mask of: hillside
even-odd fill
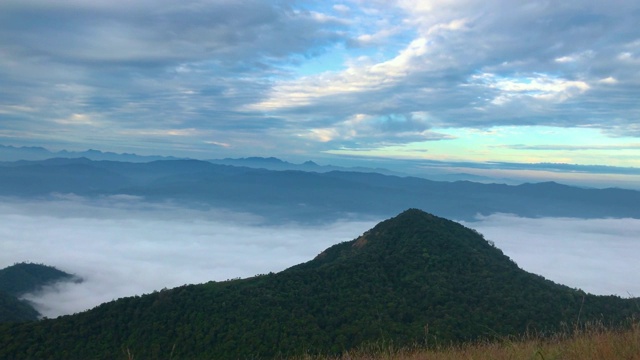
[[[39,313],[26,301],[19,300],[20,296],[26,293],[37,291],[44,286],[52,284],[61,281],[78,281],[81,280],[72,275],[59,270],[53,267],[40,264],[26,263],[18,263],[0,270],[0,322],[7,322],[37,320]]]
[[[207,206],[257,214],[272,222],[315,222],[339,220],[354,214],[379,218],[390,217],[405,209],[413,207],[423,209],[439,216],[461,220],[472,220],[479,214],[508,213],[526,217],[640,218],[640,191],[617,189],[586,189],[553,183],[526,184],[515,186],[466,182],[439,182],[419,178],[346,171],[313,172],[299,171],[278,171],[217,164],[193,160],[168,160],[139,163],[79,159],[51,159],[44,161],[24,161],[0,163],[0,196],[4,196],[41,199],[53,193],[72,193],[82,196],[99,199],[109,195],[128,194],[150,201],[169,201],[186,205]]]
[[[620,324],[638,311],[634,300],[589,295],[524,271],[476,232],[451,221],[414,209],[381,223],[353,241],[338,244],[325,250],[314,259],[276,274],[262,275],[247,279],[185,286],[138,297],[127,298],[104,304],[84,313],[27,324],[0,326],[0,358],[86,358],[111,359],[126,349],[138,359],[152,358],[217,358],[263,358],[307,354],[335,354],[367,344],[389,341],[398,346],[438,342],[443,343],[487,339],[531,331],[552,332],[566,325],[595,319]]]
[[[35,291],[43,286],[60,281],[69,281],[74,279],[75,277],[54,267],[41,264],[27,263],[18,263],[0,270],[0,290],[13,295],[18,296],[26,293]]]
[[[30,304],[25,301],[19,300],[17,297],[2,291],[0,291],[0,323],[9,322],[13,322],[32,321],[38,319],[39,313]]]

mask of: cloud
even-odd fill
[[[306,53],[313,46],[331,41],[338,35],[323,28],[319,24],[327,22],[338,25],[333,19],[319,18],[314,12],[297,10],[289,7],[286,2],[244,1],[240,3],[225,1],[204,2],[196,1],[185,1],[178,3],[166,0],[156,1],[116,1],[112,3],[71,1],[53,3],[36,0],[3,2],[3,33],[15,35],[12,45],[12,53],[45,56],[54,61],[80,64],[89,68],[96,62],[100,66],[121,65],[137,67],[161,66],[213,59],[224,67],[233,67],[234,71],[242,70],[237,63],[253,68],[252,62],[263,61],[263,56],[276,58],[289,56],[294,53]]]
[[[347,12],[351,9],[346,5],[342,4],[335,4],[337,5],[333,5],[333,9],[339,12]]]
[[[261,98],[270,85],[272,77],[284,74],[283,66],[288,66],[299,57],[313,57],[343,39],[341,20],[292,6],[290,2],[232,1],[137,1],[91,2],[67,1],[54,3],[36,0],[10,1],[0,3],[0,82],[4,83],[0,93],[0,112],[6,136],[48,142],[71,143],[81,141],[106,148],[125,147],[131,143],[140,148],[156,148],[163,142],[169,151],[172,145],[197,150],[221,148],[207,146],[208,142],[239,144],[252,141],[251,133],[268,131],[276,122],[255,113],[243,111],[242,107]],[[180,132],[186,129],[198,129],[182,138],[171,137],[171,132]]]
[[[320,154],[344,147],[366,149],[446,138],[446,129],[479,129],[527,125],[598,129],[608,137],[639,137],[638,118],[640,47],[637,28],[640,6],[637,2],[584,0],[579,3],[447,0],[341,1],[317,2],[303,0],[251,1],[81,1],[7,0],[0,3],[0,136],[15,145],[44,145],[58,150],[71,144],[78,150],[95,147],[111,151],[207,158],[291,154]],[[391,131],[378,124],[398,124],[380,119],[407,118],[419,113],[429,114],[419,128]],[[364,116],[371,121],[354,126],[353,119]]]
[[[313,128],[299,135],[324,142],[338,143],[345,147],[356,146],[362,143],[372,146],[390,145],[398,143],[404,143],[422,141],[432,141],[452,139],[450,135],[438,133],[430,130],[431,126],[428,121],[428,114],[422,113],[415,113],[411,114],[394,114],[386,116],[372,116],[364,114],[357,114],[341,123],[327,128]]]
[[[640,270],[640,265],[635,256],[640,250],[640,244],[636,235],[640,230],[640,219],[604,219],[544,218],[539,219],[523,218],[505,214],[496,214],[486,217],[479,217],[478,221],[465,224],[477,230],[515,261],[523,269],[543,276],[553,281],[599,295],[640,296],[640,287],[636,275]]]
[[[425,111],[431,113],[431,126],[484,128],[494,126],[533,124],[565,127],[588,126],[594,128],[609,129],[613,118],[626,125],[633,125],[636,107],[629,102],[636,91],[613,79],[620,79],[619,73],[624,70],[626,78],[637,84],[637,73],[610,56],[613,49],[635,48],[630,14],[639,10],[628,2],[613,10],[593,0],[579,6],[552,4],[515,4],[503,1],[478,2],[464,1],[421,2],[415,1],[395,1],[377,5],[390,13],[389,18],[399,19],[415,32],[404,31],[403,46],[392,56],[375,61],[370,58],[349,63],[345,69],[279,82],[272,87],[268,97],[252,106],[271,113],[281,113],[308,123],[313,117],[325,124],[324,129],[334,128],[338,133],[342,123],[356,115],[381,116]],[[634,131],[626,131],[627,135],[636,136]],[[398,8],[405,12],[398,16]],[[625,62],[632,57],[624,55]]]
[[[59,284],[39,293],[26,295],[27,299],[34,302],[43,315],[50,317],[82,311],[114,299],[192,283],[252,276],[257,274],[280,271],[290,266],[309,260],[326,248],[336,243],[353,239],[376,224],[370,221],[343,221],[320,226],[303,226],[294,224],[275,226],[266,226],[255,216],[218,210],[193,210],[165,204],[150,204],[135,198],[120,196],[104,198],[98,202],[82,198],[61,196],[56,201],[16,202],[5,199],[0,205],[0,268],[21,261],[29,261],[51,265],[84,278],[84,282]]]
[[[522,100],[528,98],[545,101],[563,102],[575,96],[582,94],[590,88],[588,84],[582,81],[572,81],[564,79],[553,78],[546,75],[536,75],[529,77],[505,78],[497,78],[495,74],[486,73],[472,76],[472,79],[489,88],[499,90],[499,93],[491,100],[491,104],[496,105],[502,105],[516,99]]]
[[[259,103],[252,105],[255,109],[265,111],[302,107],[312,104],[321,99],[331,99],[337,95],[347,96],[351,94],[368,94],[377,90],[382,91],[392,88],[412,72],[413,62],[427,52],[427,40],[423,38],[417,38],[392,59],[380,63],[368,64],[361,64],[357,63],[343,71],[334,73],[324,73],[319,75],[306,77],[289,82],[282,82],[272,89],[270,97]]]
[[[550,150],[548,151],[557,150],[569,151],[592,150],[636,150],[640,149],[640,143],[632,143],[634,144],[610,145],[600,145],[596,144],[592,145],[564,145],[560,144],[548,145],[527,145],[523,144],[505,145],[500,146],[502,147],[511,149],[524,150]]]

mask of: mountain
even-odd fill
[[[103,160],[133,162],[146,162],[160,160],[174,160],[179,158],[174,157],[154,156],[146,156],[128,153],[103,152],[98,150],[91,149],[80,152],[63,150],[55,152],[42,147],[27,147],[25,146],[19,147],[0,145],[0,159],[7,161],[18,161],[22,160],[35,161],[46,160],[52,158],[87,158],[93,160]]]
[[[258,275],[252,278],[185,286],[141,296],[120,299],[79,314],[31,323],[0,326],[0,358],[80,358],[111,359],[125,353],[137,358],[202,358],[212,359],[269,358],[308,354],[335,354],[367,344],[389,342],[395,346],[437,344],[472,340],[501,338],[528,332],[549,333],[569,325],[596,320],[618,325],[639,312],[635,299],[592,295],[554,283],[539,276],[524,271],[475,231],[459,224],[415,209],[411,209],[377,225],[354,240],[331,246],[312,260],[275,274]]]
[[[329,165],[320,165],[312,161],[306,161],[301,164],[296,164],[273,157],[248,157],[246,158],[236,158],[214,159],[208,161],[214,164],[237,166],[278,171],[289,170],[315,172],[323,173],[333,171],[346,171],[355,172],[376,173],[388,175],[405,176],[403,173],[382,168],[352,167],[345,167]]]
[[[167,160],[142,163],[95,161],[85,158],[38,161],[0,162],[0,196],[25,197],[45,197],[52,193],[70,193],[90,197],[99,197],[122,194],[137,196],[150,201],[171,201],[188,205],[207,206],[257,214],[272,222],[310,222],[331,221],[355,215],[381,218],[390,216],[411,207],[424,209],[439,216],[455,219],[473,221],[477,215],[488,215],[499,212],[528,217],[575,217],[586,218],[623,217],[640,218],[640,191],[617,189],[587,189],[563,185],[552,182],[512,186],[503,184],[485,184],[466,181],[442,182],[413,177],[402,177],[371,173],[342,171],[316,172],[284,170],[280,171],[217,164],[195,160]]]
[[[43,160],[51,157],[55,157],[52,152],[42,147],[29,147],[25,146],[21,147],[8,146],[0,144],[0,159],[6,161],[29,160]]]
[[[27,293],[37,291],[42,287],[56,282],[78,280],[75,276],[62,271],[54,267],[41,264],[27,263],[18,263],[0,270],[0,291],[17,296]]]
[[[75,159],[85,158],[96,161],[114,161],[139,163],[163,160],[190,160],[183,158],[179,158],[171,156],[147,156],[130,153],[121,153],[107,152],[91,149],[84,151],[69,151],[65,150],[57,151],[51,151],[42,147],[29,147],[25,146],[19,147],[0,145],[0,161],[10,162],[13,161],[42,161],[56,158]],[[206,161],[220,165],[227,165],[279,171],[284,170],[310,171],[317,172],[342,171],[369,172],[375,172],[390,175],[405,175],[401,173],[380,168],[352,167],[344,167],[328,165],[319,165],[312,161],[307,161],[301,164],[296,164],[273,157],[248,157],[244,158],[235,158],[213,159]]]
[[[16,296],[0,291],[0,323],[11,322],[33,321],[38,319],[39,313],[28,302],[18,299]]]
[[[19,299],[20,295],[40,290],[42,287],[63,281],[82,281],[73,275],[72,275],[59,270],[53,267],[40,264],[28,263],[18,263],[0,270],[0,322],[23,321],[36,320],[40,314],[27,302]]]

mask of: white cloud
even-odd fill
[[[524,76],[502,77],[489,73],[483,73],[471,77],[472,82],[500,91],[491,102],[495,105],[502,105],[516,99],[530,98],[540,100],[558,102],[562,102],[581,94],[590,89],[590,86],[584,81],[571,80],[553,77],[543,74],[537,74],[534,76]]]
[[[366,93],[391,87],[416,71],[416,67],[428,67],[435,64],[424,57],[428,50],[428,40],[422,36],[412,41],[394,57],[388,60],[376,63],[360,62],[351,63],[345,70],[337,72],[327,72],[288,81],[282,81],[275,85],[266,99],[255,104],[249,105],[248,109],[268,112],[283,109],[294,108],[309,105],[321,98],[340,96],[352,94]],[[369,35],[364,35],[365,39],[374,39]]]
[[[351,9],[349,7],[343,4],[336,4],[332,6],[335,11],[342,12],[347,12]]]
[[[615,78],[610,76],[609,77],[603,78],[598,81],[600,83],[611,85],[617,84],[618,82],[619,81]]]
[[[446,31],[456,31],[465,29],[468,19],[454,19],[447,23],[441,23],[431,26],[427,32],[429,34],[435,34],[439,32]]]
[[[556,58],[555,61],[560,63],[564,63],[576,61],[576,60],[574,57],[570,56],[561,56],[563,57]]]
[[[99,122],[94,119],[91,115],[87,114],[81,114],[75,113],[77,114],[73,114],[67,118],[63,119],[54,120],[57,124],[69,125],[76,126],[74,125],[89,126],[100,126]]]
[[[322,142],[352,140],[365,142],[369,144],[390,144],[417,141],[439,140],[450,139],[454,137],[428,130],[431,126],[430,122],[432,120],[427,112],[416,112],[405,115],[375,116],[364,114],[357,114],[329,128],[319,128],[311,129],[302,135]]]
[[[583,52],[569,55],[561,56],[555,59],[556,62],[561,63],[574,63],[572,62],[587,60],[592,59],[595,55],[594,51],[588,50]]]
[[[618,59],[622,61],[634,62],[636,60],[634,54],[630,52],[623,52],[618,55]]]

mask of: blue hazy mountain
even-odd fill
[[[87,197],[122,194],[139,196],[151,201],[163,201],[168,200],[254,213],[274,221],[317,221],[334,220],[355,214],[380,218],[389,216],[411,207],[423,209],[439,216],[461,220],[472,220],[477,214],[508,213],[529,217],[579,217],[584,218],[625,217],[640,218],[640,191],[616,189],[587,189],[550,182],[518,185],[488,184],[467,181],[441,182],[418,178],[349,171],[316,172],[289,170],[280,171],[216,164],[207,161],[189,160],[164,160],[141,163],[90,160],[86,158],[37,160],[0,163],[0,196],[40,197],[55,193],[71,193]]]
[[[156,156],[146,156],[129,153],[124,153],[104,152],[92,149],[80,152],[63,150],[59,151],[51,151],[42,147],[29,147],[25,146],[19,147],[0,145],[0,160],[5,161],[16,161],[25,160],[32,161],[45,160],[53,158],[87,158],[93,160],[106,160],[115,161],[138,162],[146,162],[158,160],[166,160],[179,159],[174,157]]]
[[[406,174],[399,172],[377,167],[378,168],[356,167],[346,167],[330,165],[320,165],[313,161],[306,161],[300,164],[296,164],[273,157],[248,157],[244,158],[230,158],[206,160],[215,164],[237,166],[280,171],[287,170],[315,172],[345,171],[356,172],[378,173],[388,175],[406,176]]]
[[[123,153],[105,152],[91,149],[84,151],[71,151],[63,150],[54,152],[42,147],[19,147],[0,145],[0,161],[38,161],[47,160],[55,158],[67,158],[71,159],[84,158],[97,161],[104,160],[110,161],[133,162],[140,163],[161,160],[189,160],[182,158],[159,156],[146,156],[129,153]],[[306,161],[300,164],[296,164],[273,157],[247,157],[243,158],[235,158],[213,159],[207,161],[215,164],[247,167],[271,170],[294,170],[318,172],[341,171],[374,172],[391,175],[407,175],[402,173],[380,168],[352,167],[344,167],[329,165],[320,165],[312,161]]]

